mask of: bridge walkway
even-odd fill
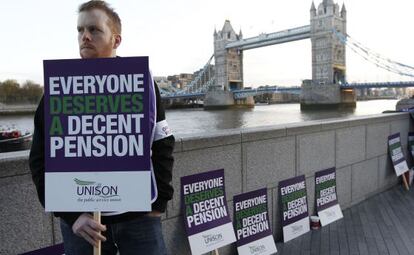
[[[298,238],[286,243],[277,243],[278,254],[289,255],[347,255],[384,254],[397,255],[414,254],[414,189],[407,191],[403,190],[402,186],[396,186],[389,190],[374,196],[366,200],[361,203],[343,211],[344,218],[318,230],[312,230],[308,233]]]

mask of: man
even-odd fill
[[[90,213],[72,212],[55,212],[54,215],[61,218],[61,229],[65,247],[65,255],[92,254],[93,246],[97,246],[98,241],[102,241],[102,254],[116,254],[118,249],[121,254],[165,254],[166,250],[162,236],[160,216],[162,212],[165,212],[167,201],[172,198],[173,190],[170,184],[173,161],[172,153],[174,145],[174,140],[165,118],[165,114],[160,101],[160,97],[157,86],[154,84],[156,93],[156,107],[157,111],[154,140],[151,149],[151,159],[157,186],[158,196],[156,200],[152,205],[152,211],[148,213],[143,212],[111,213],[102,213],[102,224],[95,221]],[[82,58],[101,58],[116,57],[116,50],[121,43],[121,21],[117,13],[105,2],[92,0],[83,4],[79,8],[78,25],[77,23],[79,51]],[[43,97],[35,114],[35,128],[29,162],[33,180],[36,186],[40,202],[44,205],[44,124]]]

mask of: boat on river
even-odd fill
[[[5,152],[17,151],[30,149],[31,144],[32,140],[32,135],[33,134],[28,131],[23,131],[15,127],[1,127],[0,125],[0,153]]]

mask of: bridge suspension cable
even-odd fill
[[[187,95],[205,93],[210,86],[214,85],[214,71],[212,68],[211,62],[214,56],[212,55],[207,62],[203,67],[197,74],[195,78],[184,88],[180,90],[171,87],[172,92],[165,89],[161,90],[161,96],[166,97],[171,97]]]
[[[362,44],[351,37],[347,34],[343,34],[335,29],[333,29],[336,36],[341,42],[358,55],[377,66],[378,67],[397,74],[404,76],[414,77],[414,67],[393,60],[389,58],[385,57],[378,53],[366,47]]]

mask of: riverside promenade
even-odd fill
[[[318,230],[312,230],[306,234],[285,244],[277,242],[278,254],[289,255],[363,255],[367,254],[371,255],[375,254],[390,255],[405,255],[414,254],[414,188],[407,192],[403,188],[401,184],[386,191],[376,195],[366,200],[343,211],[344,218],[325,227]]]
[[[169,254],[185,255],[190,253],[180,208],[180,177],[222,168],[225,170],[225,180],[227,200],[231,217],[233,213],[232,203],[234,195],[266,187],[268,195],[270,223],[280,254],[414,254],[414,213],[412,201],[413,191],[402,191],[388,155],[387,138],[390,134],[401,132],[402,146],[408,160],[408,165],[412,166],[411,157],[407,155],[408,132],[412,130],[413,123],[408,113],[392,113],[342,119],[327,120],[238,130],[228,130],[220,132],[212,132],[184,137],[177,137],[176,147],[174,153],[175,161],[172,184],[175,192],[162,219],[165,240]],[[0,154],[0,254],[17,254],[53,245],[61,242],[59,221],[40,206],[28,167],[28,151]],[[278,186],[279,181],[305,174],[309,209],[312,215],[314,211],[314,180],[315,172],[336,166],[338,200],[344,212],[344,219],[285,244],[280,243],[282,235],[279,217]],[[220,255],[237,254],[234,244],[219,249]]]

